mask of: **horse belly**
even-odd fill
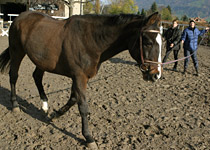
[[[55,69],[57,61],[58,61],[59,53],[59,49],[53,44],[48,44],[43,40],[39,39],[41,40],[38,40],[28,41],[24,48],[25,51],[28,56],[35,65],[41,69],[45,71],[51,71]],[[51,43],[55,43],[53,40]]]
[[[39,55],[32,55],[28,54],[28,56],[33,63],[40,69],[44,71],[52,72],[56,67],[56,59],[48,58],[43,57]]]

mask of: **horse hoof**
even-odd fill
[[[49,115],[50,121],[54,121],[52,120],[56,119],[56,112],[53,112]]]
[[[16,112],[14,113],[19,112],[20,112],[20,108],[18,107],[14,107],[12,110],[12,112]]]
[[[89,149],[94,150],[98,150],[98,147],[96,143],[94,142],[90,143],[88,143],[87,146]]]
[[[46,111],[42,109],[39,109],[40,112],[45,116],[47,116],[49,112],[50,111]]]
[[[52,122],[56,119],[60,117],[60,115],[56,112],[58,111],[53,110],[55,111],[50,114],[50,119]]]
[[[48,114],[49,111],[48,110],[44,110],[42,109],[45,114]]]

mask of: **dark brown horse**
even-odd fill
[[[130,54],[133,58],[140,66],[145,80],[155,80],[160,77],[161,71],[159,63],[161,59],[160,57],[161,49],[161,38],[159,33],[160,15],[155,13],[148,17],[144,17],[137,15],[115,15],[111,16],[99,15],[95,15],[73,16],[66,20],[59,21],[41,13],[33,12],[24,12],[17,17],[12,24],[9,31],[9,46],[0,56],[0,69],[3,73],[8,67],[9,71],[11,90],[11,100],[13,108],[13,111],[19,111],[19,106],[16,97],[16,89],[15,87],[18,76],[19,65],[26,54],[36,66],[33,76],[41,98],[43,105],[42,109],[47,112],[48,110],[48,100],[43,88],[42,82],[43,76],[45,71],[62,75],[72,78],[73,81],[70,98],[67,104],[54,113],[54,117],[59,117],[69,110],[70,107],[77,103],[82,120],[82,133],[90,147],[97,147],[88,129],[88,121],[87,117],[88,113],[88,107],[85,95],[88,80],[94,76],[95,76],[102,62],[125,50],[129,50]]]

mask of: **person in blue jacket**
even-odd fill
[[[199,75],[198,68],[197,52],[198,42],[198,36],[202,36],[209,28],[207,26],[206,30],[197,30],[199,29],[195,27],[195,21],[193,20],[192,19],[189,23],[189,27],[184,30],[181,37],[181,43],[183,44],[184,52],[184,56],[186,57],[190,55],[191,55],[196,72],[197,77]],[[189,57],[185,59],[184,64],[184,71],[183,73],[185,74],[188,67],[189,59]]]

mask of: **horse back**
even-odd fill
[[[28,55],[32,62],[40,68],[47,71],[52,71],[55,69],[61,53],[62,47],[62,42],[65,35],[64,31],[63,33],[64,28],[63,27],[65,23],[65,19],[64,21],[60,21],[52,18],[44,14],[39,13],[35,12],[24,12],[20,14],[20,16],[16,18],[10,28],[9,35],[9,42],[11,49],[15,49],[15,51],[21,50]]]
[[[92,45],[94,45],[87,41],[91,39],[91,35],[87,35],[88,26],[82,25],[80,16],[75,16],[67,20],[59,21],[41,13],[33,12],[25,12],[20,14],[20,16],[15,19],[10,29],[9,33],[10,47],[16,47],[15,53],[17,53],[17,48],[23,50],[29,57],[36,66],[42,70],[50,72],[64,75],[71,76],[77,72],[81,71],[89,77],[95,76],[96,72],[97,64],[99,60],[99,56]],[[87,38],[84,41],[84,37]]]

